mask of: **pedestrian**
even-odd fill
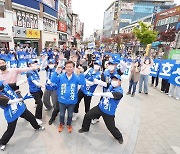
[[[127,93],[128,96],[130,93],[132,98],[133,97],[134,97],[136,90],[136,86],[139,80],[140,76],[140,69],[141,71],[140,62],[136,60],[132,63],[131,72],[130,70],[129,85],[129,89]],[[131,93],[131,89],[133,88],[132,93]]]
[[[33,97],[35,101],[36,106],[37,104],[35,114],[36,120],[40,126],[43,122],[42,121],[42,112],[43,104],[42,100],[43,92],[41,89],[42,85],[40,83],[40,78],[38,72],[38,70],[33,70],[35,71],[31,70],[33,71],[28,71],[27,74],[26,74],[29,86],[29,90]],[[32,60],[31,59],[28,63],[29,67],[33,67],[37,65],[37,62]]]
[[[94,63],[94,67],[92,68],[90,68],[84,73],[86,81],[86,85],[82,85],[78,92],[78,101],[75,105],[74,110],[73,119],[71,120],[75,121],[78,117],[78,115],[79,105],[82,99],[83,98],[84,98],[85,112],[86,113],[88,112],[90,108],[90,104],[91,102],[92,96],[87,96],[87,92],[93,93],[95,90],[97,86],[98,85],[94,83],[94,79],[96,79],[100,80],[101,78],[100,68],[102,64],[101,65],[101,61],[95,61]]]
[[[116,109],[120,101],[123,96],[123,91],[121,87],[121,76],[117,74],[113,76],[112,75],[112,80],[107,92],[99,93],[95,93],[92,95],[97,96],[102,96],[102,98],[100,100],[98,105],[94,107],[86,113],[83,120],[82,127],[78,132],[81,133],[88,132],[90,128],[91,120],[99,117],[102,116],[107,128],[114,137],[121,145],[123,142],[123,138],[121,133],[115,125],[115,115]]]
[[[16,127],[17,122],[19,117],[26,119],[32,126],[35,130],[42,130],[46,129],[42,126],[38,125],[34,116],[27,108],[25,104],[21,101],[24,99],[18,97],[16,93],[6,84],[3,84],[3,82],[1,79],[0,84],[0,109],[1,107],[4,111],[4,115],[8,125],[7,129],[0,139],[0,149],[4,151],[6,147],[6,145],[9,141],[13,135]]]
[[[151,71],[152,70],[150,70],[153,65],[153,61],[148,57],[147,57],[142,61],[141,66],[140,76],[139,87],[139,93],[143,92],[142,91],[142,86],[144,82],[144,93],[147,94],[148,94],[148,81],[149,75]]]
[[[175,100],[179,100],[180,98],[180,87],[172,84],[170,84],[169,97],[173,97],[173,96],[177,99]]]
[[[57,71],[54,73],[51,79],[51,82],[57,84],[57,93],[60,110],[60,119],[59,132],[62,132],[65,124],[64,119],[65,119],[65,115],[66,109],[68,113],[67,122],[67,128],[69,133],[73,132],[72,131],[72,125],[71,125],[74,107],[77,102],[78,95],[77,97],[78,91],[78,85],[84,85],[86,84],[84,75],[83,73],[79,75],[79,76],[74,73],[75,65],[76,64],[72,61],[66,61],[65,64],[65,73],[63,73],[59,75]],[[80,73],[81,72],[83,71],[81,67]]]
[[[170,82],[169,84],[168,79],[162,79],[161,86],[161,93],[165,93],[167,96],[169,92]]]

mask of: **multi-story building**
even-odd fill
[[[110,37],[115,35],[118,34],[119,18],[119,2],[118,0],[114,2],[105,10],[104,14],[103,27],[103,37]]]
[[[17,45],[29,44],[32,48],[36,48],[36,52],[40,53],[44,47],[49,47],[50,43],[52,47],[59,46],[63,44],[67,44],[73,42],[74,40],[72,36],[72,27],[73,19],[71,5],[71,0],[13,0],[0,0],[0,47],[7,48],[11,48]],[[79,31],[75,31],[75,34],[78,33],[82,39],[83,31],[83,24],[78,21],[77,28],[75,28]]]

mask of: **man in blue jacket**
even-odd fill
[[[88,132],[90,127],[91,121],[93,119],[98,118],[101,116],[102,116],[107,128],[109,128],[108,129],[114,137],[116,139],[117,139],[120,144],[121,144],[123,143],[123,139],[122,135],[118,129],[115,125],[115,119],[114,121],[115,116],[115,112],[118,105],[120,101],[123,96],[123,91],[121,87],[121,79],[120,75],[116,74],[113,76],[112,77],[111,84],[106,92],[102,93],[95,93],[92,95],[97,96],[102,96],[98,105],[93,108],[87,113],[85,114],[83,122],[82,127],[79,131],[79,133],[81,133]]]
[[[84,74],[80,74],[79,76],[74,73],[75,65],[76,64],[72,61],[66,61],[65,64],[65,73],[63,73],[59,75],[57,70],[55,73],[54,73],[51,79],[51,82],[57,84],[57,92],[58,100],[60,108],[60,119],[59,132],[62,132],[64,125],[64,120],[66,109],[68,113],[67,124],[68,128],[68,132],[71,133],[72,131],[72,127],[71,125],[74,107],[77,102],[78,95],[77,97],[78,91],[78,85],[85,85],[86,83],[85,79]],[[82,70],[81,71],[82,73]]]
[[[4,111],[4,115],[6,120],[8,124],[7,130],[6,131],[3,135],[0,140],[0,149],[4,151],[6,147],[6,145],[9,141],[13,135],[16,127],[17,121],[19,117],[23,118],[30,122],[30,123],[35,130],[44,130],[45,128],[39,125],[38,124],[33,114],[27,109],[25,104],[21,101],[24,99],[18,97],[18,95],[11,89],[9,85],[3,84],[3,81],[0,81],[0,109],[1,107]]]

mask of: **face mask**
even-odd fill
[[[109,71],[113,71],[114,70],[114,66],[113,65],[109,65],[108,68]]]
[[[10,53],[14,53],[14,51],[10,51]]]
[[[6,69],[6,65],[2,65],[1,67],[0,65],[0,70],[3,71],[7,70]]]
[[[147,61],[144,63],[148,65],[149,63],[149,61]]]
[[[1,54],[5,54],[5,52],[3,51],[1,51]]]
[[[54,51],[54,55],[57,55],[59,53],[55,52]]]
[[[118,81],[111,81],[111,85],[114,87],[117,87],[118,85]]]
[[[49,65],[48,65],[50,69],[53,69],[55,67],[53,66],[55,65],[51,64]]]
[[[100,69],[100,66],[98,65],[94,65],[94,70],[96,71]]]

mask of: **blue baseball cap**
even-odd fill
[[[93,63],[96,64],[97,64],[101,66],[102,64],[103,63],[99,60],[97,60]]]
[[[118,64],[118,62],[117,61],[112,59],[112,60],[109,61],[109,64]]]
[[[49,59],[48,64],[51,63],[51,64],[55,64],[55,60],[53,59]]]
[[[119,80],[121,80],[121,76],[117,74],[116,74],[112,76],[111,79],[115,78]]]

